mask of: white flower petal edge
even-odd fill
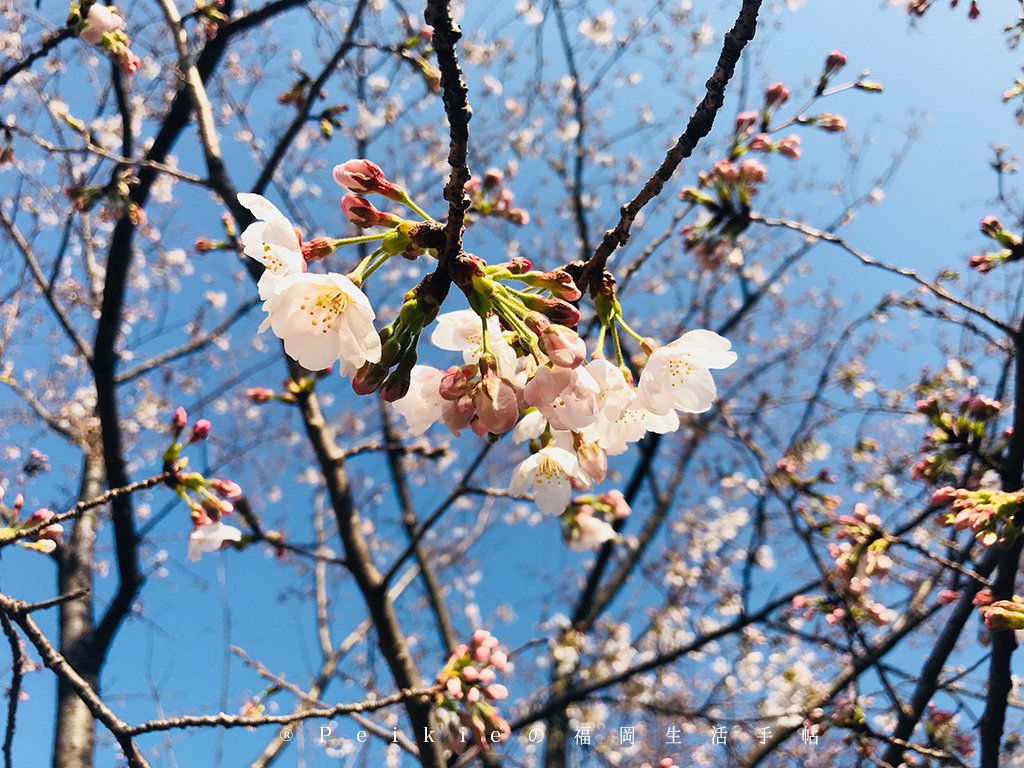
[[[277,284],[285,275],[304,272],[305,263],[301,250],[301,243],[290,221],[267,199],[259,195],[248,193],[239,193],[238,201],[259,220],[249,225],[241,235],[243,253],[264,265],[266,269],[258,284],[260,298],[265,301],[272,295]]]
[[[189,536],[188,549],[188,560],[195,562],[200,560],[203,553],[217,551],[221,549],[226,542],[237,542],[241,540],[241,531],[237,528],[218,521],[201,526],[193,531]]]
[[[571,499],[572,487],[571,478],[586,486],[591,484],[590,479],[582,469],[575,454],[562,448],[547,447],[530,456],[515,468],[510,484],[510,492],[514,494],[524,494],[532,485],[535,501],[540,511],[546,514],[561,514]]]
[[[445,401],[440,395],[439,390],[444,371],[425,365],[415,365],[410,372],[410,386],[406,396],[392,403],[395,410],[406,419],[410,434],[421,435],[441,418]]]
[[[366,295],[348,278],[336,273],[321,274],[303,273],[286,275],[279,280],[272,295],[264,304],[270,328],[283,341],[286,353],[310,371],[323,370],[339,360],[341,375],[351,376],[366,362],[377,363],[381,356],[381,342],[373,324],[375,314]]]
[[[710,370],[725,368],[737,361],[737,354],[731,351],[731,342],[708,330],[694,330],[652,353],[641,375],[638,387],[638,405],[656,415],[665,415],[674,409],[687,413],[702,413],[710,409],[718,394]]]

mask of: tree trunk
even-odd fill
[[[84,596],[62,603],[59,607],[59,651],[98,693],[100,658],[90,647],[94,624],[92,588],[96,525],[96,510],[89,510],[75,520],[71,533],[58,555],[58,593],[62,595],[86,589]],[[52,768],[92,768],[94,761],[95,735],[93,716],[71,688],[58,678],[54,742]],[[102,462],[99,456],[85,455],[79,499],[93,498],[102,492],[103,479]]]

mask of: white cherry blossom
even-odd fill
[[[573,549],[579,551],[596,549],[606,542],[617,538],[618,534],[610,524],[592,515],[582,514],[577,516],[568,540],[569,546]]]
[[[710,409],[718,393],[710,369],[725,369],[736,361],[737,355],[732,351],[730,342],[714,332],[705,330],[692,330],[665,346],[656,349],[651,355],[641,375],[638,390],[640,405],[655,414],[664,415],[675,409],[686,413],[703,413]]]
[[[241,531],[237,528],[218,521],[200,526],[194,530],[189,537],[187,559],[194,562],[200,560],[203,553],[218,551],[228,542],[239,542],[241,538]]]
[[[410,386],[407,395],[391,404],[407,421],[410,434],[421,435],[441,418],[445,401],[439,393],[440,384],[445,372],[427,365],[415,365],[410,372]]]
[[[269,200],[257,194],[240,193],[237,200],[259,220],[247,226],[241,236],[243,250],[246,255],[264,265],[265,270],[258,283],[260,298],[265,301],[271,296],[280,279],[289,274],[302,273],[305,269],[305,261],[302,255],[300,239],[291,223]]]
[[[103,35],[109,32],[115,32],[123,28],[125,23],[123,18],[119,15],[115,9],[96,1],[90,8],[86,20],[87,24],[78,36],[84,41],[93,45],[99,45]]]
[[[353,375],[365,362],[379,362],[381,355],[381,345],[378,334],[373,325],[375,314],[366,295],[348,278],[339,274],[302,273],[286,275],[277,282],[273,295],[263,304],[268,316],[261,330],[268,326],[283,340],[286,353],[307,369],[315,371],[330,367],[336,361],[340,361],[340,373],[345,376]]]
[[[582,470],[574,453],[561,448],[549,446],[530,456],[516,467],[510,483],[510,491],[514,494],[523,494],[532,486],[536,503],[541,512],[549,514],[561,514],[570,500],[572,491],[572,479],[585,486],[590,486],[590,479]]]
[[[524,389],[524,397],[527,403],[537,408],[548,421],[554,430],[579,430],[593,423],[597,416],[599,388],[593,377],[583,368],[544,367],[539,368]]]
[[[442,350],[462,352],[465,364],[476,363],[483,352],[483,329],[480,316],[472,310],[459,310],[438,315],[437,324],[431,336],[431,342]],[[489,351],[494,354],[498,362],[498,372],[504,378],[513,379],[517,372],[518,363],[515,351],[503,336],[498,318],[492,314],[487,321],[487,340]]]

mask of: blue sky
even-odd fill
[[[849,159],[840,149],[847,142],[860,161],[856,192],[865,193],[912,130],[918,133],[908,158],[879,205],[866,208],[847,229],[847,237],[870,254],[932,274],[941,267],[956,264],[981,245],[975,227],[996,193],[990,144],[1014,144],[1019,133],[1011,107],[999,103],[999,95],[1018,73],[1018,59],[1005,47],[1000,30],[1006,22],[995,3],[987,3],[980,21],[968,22],[963,11],[938,7],[915,29],[900,10],[872,2],[816,0],[795,13],[769,14],[748,54],[752,92],[777,79],[798,87],[803,76],[816,73],[826,53],[835,47],[849,54],[850,71],[866,68],[885,85],[885,94],[844,93],[826,107],[850,118],[850,135],[841,139],[805,131],[804,167],[826,181],[842,173]],[[181,515],[172,515],[153,532],[148,555],[166,547],[170,557],[139,598],[145,613],[122,630],[102,682],[110,703],[129,721],[152,717],[153,703],[146,690],[152,681],[166,710],[211,711],[219,706],[226,644],[240,641],[248,654],[298,681],[316,665],[315,629],[310,601],[287,590],[309,582],[302,573],[290,575],[257,550],[208,558],[196,566],[185,562]],[[520,523],[506,526],[501,552],[473,552],[484,564],[482,582],[466,586],[479,604],[508,603],[519,618],[502,636],[512,647],[534,635],[535,621],[549,613],[555,600],[548,583],[533,578],[539,563],[554,571],[578,569],[587,556],[565,550],[553,525],[532,528]],[[907,289],[892,277],[857,268],[847,256],[820,246],[810,260],[818,266],[806,279],[808,286],[838,281],[840,293],[866,305],[889,289]],[[47,764],[52,700],[50,677],[40,674],[25,680],[31,700],[23,705],[14,762],[24,768]],[[29,601],[52,596],[52,571],[42,557],[6,552],[2,566],[4,591]],[[212,767],[223,737],[212,731],[173,745],[178,766]],[[807,215],[810,222],[825,225],[839,208],[834,197],[823,190],[802,188],[784,204]],[[232,768],[255,755],[271,731],[258,735],[234,731],[223,740],[224,767]],[[645,82],[624,94],[617,110],[650,101],[659,107],[657,68],[638,59],[635,66],[645,70]],[[219,211],[194,199],[180,212],[179,247],[189,249],[195,221],[215,222]],[[34,482],[29,497],[58,508],[71,491],[55,473]],[[231,662],[227,711],[241,707],[240,689],[259,690],[260,684],[235,661]],[[306,513],[312,500],[309,487],[290,486],[280,515]],[[364,616],[359,603],[336,604],[336,637]],[[729,24],[734,3],[723,3],[709,12],[717,34]],[[600,224],[614,216],[615,202],[609,193],[590,219]],[[348,765],[311,748],[305,753],[308,766]],[[736,101],[729,101],[712,138],[722,139],[731,123]],[[710,70],[712,57],[706,52],[692,60],[699,84]],[[332,687],[331,700],[359,699],[359,687]],[[384,469],[374,459],[355,459],[356,468],[371,475]],[[525,161],[519,187],[531,188],[531,167]],[[901,366],[898,354],[878,357],[878,365]],[[467,65],[472,98],[481,72]],[[434,489],[418,489],[417,499],[426,509]],[[298,46],[308,30],[300,23],[290,33]],[[185,166],[195,156],[184,143],[178,148]],[[153,511],[163,508],[167,495],[153,495]],[[100,579],[98,592],[105,596],[113,578]],[[464,25],[472,35],[475,9],[470,9]],[[538,186],[530,191],[542,201],[551,191]],[[503,22],[485,13],[484,26]],[[280,764],[295,765],[295,755],[287,755]],[[224,605],[246,606],[227,615]],[[527,693],[512,682],[513,697]],[[561,62],[553,55],[550,69],[556,72]],[[34,445],[38,435],[26,434],[25,441]],[[696,165],[684,168],[690,181]],[[765,213],[780,213],[765,202]],[[314,183],[330,185],[326,175]],[[61,453],[50,454],[59,466]]]

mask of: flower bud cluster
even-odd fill
[[[188,414],[183,407],[178,407],[171,416],[172,442],[165,451],[163,457],[166,478],[164,482],[185,502],[190,511],[193,530],[189,538],[188,556],[191,561],[199,560],[202,553],[220,550],[228,542],[241,542],[241,530],[220,521],[222,517],[234,511],[234,503],[242,498],[242,490],[234,481],[220,478],[207,478],[200,473],[187,471],[188,458],[181,455],[188,446],[204,441],[209,437],[212,428],[209,420],[199,419],[188,430]]]
[[[992,489],[971,490],[945,486],[932,493],[932,504],[945,510],[938,519],[941,524],[959,530],[971,530],[984,546],[1009,546],[1021,534],[1022,524],[1017,519],[1024,501],[1024,491],[1009,492]]]
[[[18,519],[24,506],[24,496],[19,493],[15,498],[9,513],[5,510],[1,519],[4,523],[0,525],[0,541],[21,536],[17,543],[23,548],[45,554],[53,553],[63,541],[64,527],[58,522],[48,523],[55,515],[50,509],[39,508],[23,520]],[[2,497],[2,489],[0,489],[0,497]]]
[[[73,3],[69,19],[69,26],[74,28],[78,37],[85,42],[96,47],[110,57],[118,66],[125,75],[134,74],[142,64],[139,57],[130,50],[130,38],[122,31],[125,23],[115,7],[103,4],[97,0],[82,0],[81,5]]]
[[[513,191],[506,183],[505,174],[495,167],[487,170],[482,180],[478,177],[471,178],[465,189],[471,200],[469,212],[483,218],[487,217],[502,218],[518,226],[526,226],[530,220],[529,212],[525,209],[513,205],[515,198]]]
[[[65,193],[75,210],[83,212],[89,211],[102,201],[103,205],[100,211],[100,218],[111,222],[125,217],[136,226],[141,226],[146,220],[144,210],[131,198],[131,189],[139,183],[133,169],[123,169],[114,178],[107,186],[74,184],[66,189]]]
[[[984,274],[998,267],[1024,258],[1024,248],[1021,236],[1006,229],[997,217],[990,215],[982,219],[979,226],[981,233],[997,243],[1000,247],[996,250],[973,255],[968,260],[968,265],[980,273]]]
[[[920,450],[922,457],[911,467],[910,474],[912,478],[934,483],[954,474],[956,462],[963,456],[985,453],[990,450],[986,436],[991,422],[999,415],[1002,407],[999,402],[981,395],[968,395],[956,400],[953,390],[946,390],[918,400],[915,407],[918,412],[926,417],[933,429],[926,434]]]
[[[698,223],[684,226],[681,230],[685,250],[694,254],[702,270],[714,270],[729,262],[735,267],[742,263],[742,253],[737,250],[738,238],[748,226],[751,200],[767,179],[767,169],[758,160],[741,158],[749,153],[776,154],[793,161],[801,157],[803,141],[797,133],[774,139],[774,134],[794,124],[815,126],[833,134],[846,128],[846,119],[830,113],[808,116],[801,113],[775,123],[777,112],[790,100],[790,89],[779,81],[766,88],[761,108],[737,114],[728,157],[717,162],[710,171],[699,173],[697,186],[683,188],[680,199],[701,209],[705,216]],[[826,58],[812,102],[837,90],[825,92],[831,81],[846,65],[848,59],[842,52],[833,51]],[[882,85],[859,78],[851,86],[866,91],[881,91]]]
[[[496,681],[497,675],[511,669],[506,652],[501,649],[498,640],[486,630],[477,630],[468,645],[462,644],[455,648],[448,661],[437,677],[438,690],[435,702],[439,719],[446,731],[446,743],[456,752],[462,752],[473,743],[487,751],[493,744],[505,741],[511,733],[510,725],[498,712],[492,703],[509,697],[507,688]],[[471,734],[471,741],[464,738],[466,730]]]

